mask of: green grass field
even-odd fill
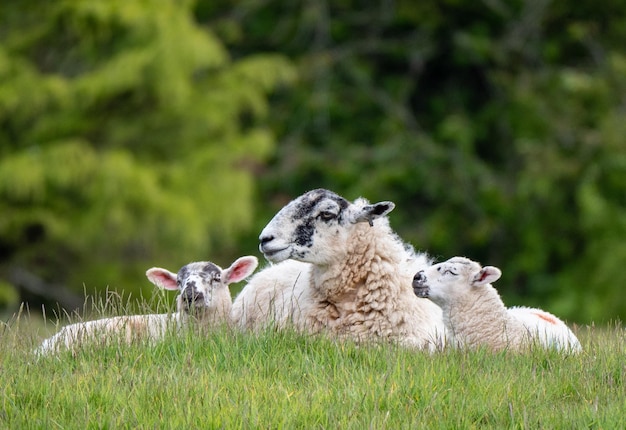
[[[3,327],[0,342],[1,389],[0,429],[93,429],[116,428],[160,429],[262,428],[379,429],[419,428],[436,429],[506,428],[523,429],[626,429],[626,345],[624,329],[617,323],[606,327],[579,327],[575,329],[586,351],[576,357],[538,350],[523,354],[448,351],[434,354],[411,351],[393,345],[365,346],[268,330],[257,335],[237,333],[225,328],[200,337],[189,331],[152,345],[140,344],[84,348],[75,353],[66,352],[37,360],[30,352],[53,327],[42,328],[27,317]]]

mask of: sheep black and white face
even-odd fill
[[[183,266],[179,271],[177,275],[177,285],[180,293],[177,299],[178,309],[191,314],[197,313],[210,308],[216,305],[213,299],[220,289],[227,288],[227,285],[223,283],[221,277],[222,269],[213,263],[207,262],[196,262]]]
[[[317,189],[308,192],[292,201],[280,210],[262,231],[259,237],[260,242],[259,249],[269,261],[278,262],[288,259],[292,259],[315,264],[328,264],[337,259],[344,248],[343,244],[348,238],[353,225],[360,222],[368,222],[372,224],[374,219],[384,216],[394,208],[394,204],[390,202],[383,202],[375,204],[368,204],[363,200],[352,203],[332,192],[324,189]]]
[[[228,269],[223,269],[211,262],[193,262],[182,267],[176,274],[162,268],[151,268],[146,273],[147,278],[158,287],[169,290],[178,290],[177,305],[178,311],[192,314],[197,316],[223,305],[223,297],[230,297],[228,285],[242,280],[251,274],[256,268],[258,264],[258,259],[252,255],[238,258]]]
[[[495,281],[500,278],[501,272],[498,268],[491,266],[482,267],[477,263],[469,259],[462,257],[454,257],[446,261],[433,265],[426,269],[420,271],[414,276],[413,283],[413,289],[415,294],[419,297],[429,298],[438,305],[443,306],[455,300],[455,297],[461,296],[472,289]]]

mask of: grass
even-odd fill
[[[449,429],[626,428],[626,370],[624,329],[618,324],[602,327],[581,327],[576,330],[586,352],[576,356],[562,356],[553,352],[537,350],[524,354],[493,354],[483,350],[471,352],[448,351],[434,354],[412,351],[391,345],[365,346],[268,330],[257,335],[237,333],[224,327],[202,337],[190,331],[168,337],[158,344],[113,345],[87,348],[37,360],[30,354],[47,330],[35,324],[34,319],[22,318],[3,328],[0,340],[0,428],[23,429],[192,428],[285,428],[399,429],[408,428]]]

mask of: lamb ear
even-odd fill
[[[390,212],[395,208],[395,203],[388,201],[384,201],[378,203],[365,205],[365,206],[361,208],[355,213],[353,215],[350,221],[353,223],[363,222],[367,221],[372,227],[373,223],[373,220],[386,215]]]
[[[494,282],[501,277],[501,272],[499,268],[492,266],[485,266],[475,275],[472,281],[472,285],[477,286],[487,284]]]
[[[175,274],[166,269],[153,267],[147,270],[146,273],[147,278],[155,285],[160,288],[168,290],[178,290],[177,279],[177,274]]]
[[[245,256],[238,259],[228,268],[223,270],[221,280],[227,285],[233,283],[238,282],[244,279],[254,272],[258,265],[258,259],[253,256]]]

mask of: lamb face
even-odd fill
[[[178,290],[179,294],[176,299],[178,311],[187,314],[195,316],[199,316],[214,309],[218,304],[216,298],[219,298],[224,289],[228,289],[227,284],[222,282],[222,269],[213,263],[209,262],[193,262],[184,266],[175,274],[165,269],[155,268],[150,269],[146,274],[149,279],[156,285],[169,290]]]
[[[352,203],[332,192],[324,189],[317,189],[308,192],[292,201],[279,211],[263,230],[259,237],[260,244],[259,249],[269,261],[278,262],[288,259],[292,259],[321,265],[330,264],[342,256],[337,254],[346,247],[336,245],[343,243],[348,239],[351,225],[361,222],[368,222],[372,224],[374,219],[386,215],[396,206],[391,202],[382,202],[374,204],[368,204],[363,201]]]
[[[485,266],[483,269],[478,263],[463,257],[454,257],[444,262],[436,264],[424,270],[419,271],[414,277],[413,282],[413,289],[415,294],[419,297],[429,298],[441,307],[447,306],[457,298],[468,293],[474,288],[496,281],[502,275],[498,268],[491,266]]]
[[[170,290],[178,290],[179,294],[177,298],[177,308],[179,312],[199,317],[216,310],[224,305],[225,301],[230,301],[230,293],[228,289],[229,284],[243,279],[252,273],[256,268],[258,264],[256,257],[249,256],[239,258],[228,268],[224,270],[212,262],[193,262],[184,266],[175,274],[165,269],[159,268],[151,268],[145,273],[149,280],[159,287]]]
[[[178,309],[191,314],[199,313],[217,306],[215,298],[223,289],[228,287],[221,280],[222,269],[212,263],[192,263],[182,267],[177,274],[177,280],[180,293],[177,299]]]

